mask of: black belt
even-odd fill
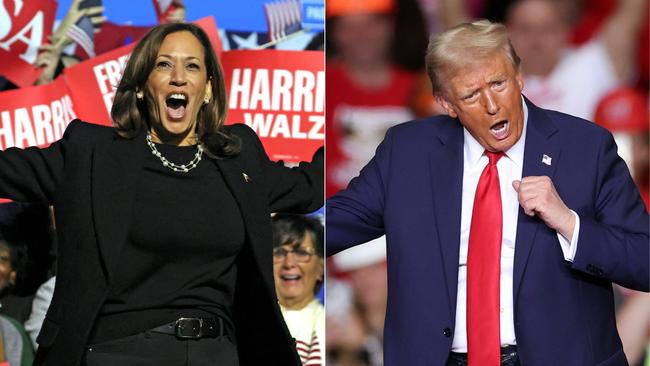
[[[173,335],[180,339],[189,339],[214,338],[228,335],[227,327],[226,327],[222,318],[218,317],[212,318],[180,318],[175,321],[149,330],[151,332]]]
[[[507,345],[509,346],[501,347],[501,360],[502,362],[513,357],[517,354],[517,347],[514,345]],[[466,361],[467,359],[467,353],[464,353],[450,352],[450,358],[458,360],[461,360]]]

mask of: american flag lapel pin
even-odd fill
[[[246,182],[250,182],[252,180],[247,174],[242,172],[242,175],[243,177]]]
[[[551,166],[552,162],[552,158],[549,156],[545,154],[543,154],[542,159],[542,163],[547,164],[545,165]]]

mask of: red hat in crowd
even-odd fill
[[[359,14],[390,14],[394,12],[395,8],[394,0],[326,0],[326,17],[329,18],[340,16],[354,15]]]
[[[635,89],[630,87],[622,87],[614,90],[605,95],[600,101],[596,109],[595,116],[595,122],[613,132],[643,132],[649,130],[649,110],[647,96]]]

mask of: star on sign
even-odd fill
[[[236,43],[238,47],[237,48],[242,50],[247,49],[256,49],[258,45],[258,35],[256,32],[252,32],[248,37],[241,37],[237,35],[233,35],[232,37],[234,42]]]

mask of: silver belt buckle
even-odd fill
[[[203,320],[202,318],[178,318],[175,323],[175,334],[177,338],[184,339],[198,339],[203,336],[202,332]]]

